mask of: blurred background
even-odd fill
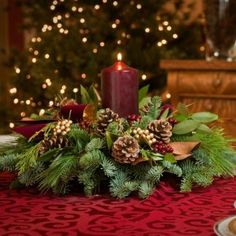
[[[28,0],[0,0],[0,6],[0,133],[6,133],[14,126],[14,122],[32,113],[43,114],[45,107],[53,106],[57,97],[66,97],[79,98],[79,84],[86,86],[94,84],[99,92],[100,84],[100,73],[102,69],[111,65],[115,62],[117,53],[121,52],[125,63],[139,70],[140,80],[140,87],[150,84],[150,93],[159,95],[166,99],[166,72],[160,69],[160,60],[167,59],[205,59],[206,53],[206,19],[202,0],[110,0]]]

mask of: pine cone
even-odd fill
[[[53,136],[53,137],[45,139],[41,142],[40,153],[42,154],[46,152],[51,149],[56,148],[61,148],[69,146],[69,140],[64,136]]]
[[[156,120],[151,122],[148,126],[148,130],[152,133],[153,133],[155,138],[158,140],[165,142],[163,143],[168,143],[170,142],[170,138],[172,135],[172,127],[170,123],[166,120],[160,119],[161,120]]]
[[[138,142],[135,138],[125,135],[127,136],[119,137],[113,144],[112,151],[112,155],[115,160],[120,163],[133,163],[139,158],[139,154],[140,150]]]
[[[117,120],[119,117],[119,115],[111,110],[112,109],[107,108],[102,110],[101,110],[98,116],[97,126],[97,130],[99,134],[104,135],[107,127],[109,124],[110,123]]]

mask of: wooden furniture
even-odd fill
[[[171,95],[171,101],[173,105],[177,105],[180,101],[186,104],[191,104],[190,109],[192,112],[203,111],[209,111],[218,114],[220,118],[220,120],[217,125],[219,125],[225,129],[226,134],[236,137],[236,62],[218,61],[212,61],[208,62],[203,60],[163,60],[160,64],[160,68],[167,70],[168,75],[167,84],[168,91]]]

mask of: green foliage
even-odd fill
[[[182,103],[178,103],[177,108],[178,113],[182,115],[186,118],[189,117],[190,113],[188,109],[187,105],[186,105]]]
[[[15,171],[17,160],[18,162],[18,155],[16,154],[10,154],[6,155],[0,156],[0,171],[8,171],[12,172]]]
[[[147,86],[143,86],[140,90],[139,88],[138,96],[138,100],[140,104],[144,98],[145,99],[147,95],[149,89],[149,85],[145,85]]]
[[[148,105],[148,111],[146,115],[146,116],[150,117],[151,120],[154,120],[155,119],[160,115],[161,109],[160,110],[162,103],[161,98],[157,96],[155,96],[151,98],[151,102]]]
[[[93,85],[90,86],[88,90],[82,85],[80,85],[81,101],[81,103],[86,104],[92,104],[97,105],[98,103],[98,98],[96,92],[96,91]]]
[[[34,185],[38,182],[38,178],[39,174],[45,170],[45,167],[43,163],[41,162],[37,162],[37,165],[32,168],[28,169],[24,172],[18,176],[18,181],[26,186],[30,186]]]
[[[103,174],[109,176],[113,175],[112,174],[114,170],[115,172],[115,166],[110,161],[106,160],[106,155],[105,157],[104,153],[97,149],[95,149],[82,155],[79,160],[79,167],[80,169],[77,175],[79,182],[84,185],[84,191],[86,195],[91,195],[95,193],[97,188],[99,187],[101,181],[104,177]],[[108,170],[104,170],[107,166]],[[99,170],[103,169],[103,173]]]
[[[18,155],[18,161],[16,165],[16,169],[20,172],[18,173],[21,174],[31,168],[36,166],[37,165],[37,161],[39,154],[39,144],[36,145],[31,147],[24,152]]]
[[[197,132],[210,133],[212,132],[212,129],[208,127],[208,126],[204,124],[200,124],[196,130]]]
[[[160,179],[163,173],[164,169],[162,166],[154,166],[152,167],[147,171],[143,177],[144,180],[151,183],[156,184],[158,182],[159,182]]]
[[[182,174],[182,170],[178,165],[171,162],[167,161],[164,160],[162,163],[164,167],[168,170],[168,172],[172,173],[178,176],[179,177],[181,177],[183,173]]]
[[[193,184],[205,187],[211,184],[213,180],[213,178],[216,174],[215,169],[211,167],[208,165],[200,165],[196,163],[192,160],[186,160],[180,164],[181,168],[182,168],[183,174],[181,182],[181,187],[180,185],[181,192],[187,192],[191,191]]]
[[[218,119],[218,115],[208,112],[198,112],[190,115],[185,105],[181,104],[178,105],[179,111],[179,115],[178,112],[175,116],[175,117],[179,122],[179,123],[175,125],[172,131],[174,134],[181,135],[187,134],[192,132],[193,131],[198,130],[199,132],[210,133],[211,129],[203,123],[209,123],[217,120]]]
[[[104,139],[98,138],[93,138],[85,147],[85,151],[88,152],[98,149],[100,149],[104,148],[105,144]]]
[[[68,135],[70,140],[74,146],[75,152],[81,152],[90,141],[90,136],[85,130],[79,129],[77,125],[73,124],[75,125],[72,125],[71,130]]]
[[[177,161],[176,162],[174,155],[172,153],[168,153],[164,155],[164,161],[166,161],[172,163],[176,163]]]
[[[95,177],[95,171],[92,167],[91,169],[87,169],[86,171],[82,171],[78,173],[78,179],[79,183],[83,184],[84,186],[84,191],[85,195],[90,196],[94,194],[95,192],[96,186],[97,188],[98,181]]]
[[[87,152],[81,156],[79,160],[79,164],[82,169],[94,168],[94,169],[98,168],[99,164],[100,164],[101,160],[104,156],[103,152],[102,152],[99,150],[92,150],[94,151]]]
[[[228,140],[223,135],[222,131],[220,130],[213,130],[215,131],[209,134],[197,133],[194,136],[200,140],[201,142],[200,148],[198,149],[203,151],[210,164],[211,164],[216,171],[217,169],[218,175],[229,175],[233,176],[234,175],[235,163],[231,160],[227,158],[225,158],[225,153],[230,152],[228,151],[233,151]]]
[[[107,128],[107,132],[108,132],[113,135],[116,136],[122,136],[125,131],[129,128],[129,125],[126,119],[122,118],[120,118],[116,121],[114,121],[109,124]]]
[[[163,159],[163,155],[159,153],[155,153],[149,150],[141,149],[141,152],[142,156],[145,160],[149,160],[150,159],[154,161],[159,161]]]
[[[118,164],[117,166],[116,162],[112,161],[112,159],[108,158],[104,155],[102,158],[101,162],[101,166],[105,175],[110,178],[115,176],[117,171],[118,171]]]
[[[119,171],[110,182],[110,191],[113,197],[122,198],[126,197],[133,191],[137,188],[138,188],[138,182],[136,181],[130,181],[128,174],[122,171]]]
[[[191,118],[196,121],[200,122],[201,123],[208,123],[218,120],[218,115],[208,112],[199,112],[192,114]]]
[[[66,186],[71,179],[76,176],[78,167],[79,160],[76,156],[72,155],[63,155],[65,156],[60,156],[53,160],[49,167],[45,170],[39,174],[38,178],[39,184],[39,189],[44,192],[50,190],[48,189],[52,189],[54,192],[59,193],[65,194],[66,189],[67,190]]]
[[[171,137],[171,142],[197,141],[201,144],[197,148],[191,152],[191,156],[180,161],[176,159],[177,149],[172,153],[163,154],[153,151],[152,145],[144,138],[135,136],[132,131],[134,127],[140,127],[146,129],[150,121],[160,118],[160,113],[163,109],[160,98],[153,97],[145,107],[141,121],[131,122],[123,118],[109,124],[107,128],[105,137],[100,137],[91,129],[82,130],[77,124],[73,124],[70,130],[64,138],[68,138],[70,145],[63,148],[53,148],[43,153],[41,146],[44,142],[33,139],[29,141],[22,139],[18,139],[16,144],[15,142],[12,147],[4,147],[4,152],[0,158],[0,170],[16,171],[19,177],[14,181],[13,186],[17,187],[37,185],[40,190],[44,192],[51,190],[58,194],[65,194],[75,187],[73,183],[83,185],[85,195],[92,195],[100,191],[100,185],[106,184],[109,188],[112,196],[119,198],[123,198],[135,192],[141,198],[145,198],[149,196],[164,174],[169,173],[173,174],[177,180],[181,179],[180,189],[182,192],[191,191],[194,186],[200,186],[205,187],[211,184],[216,176],[234,176],[236,164],[236,152],[231,148],[230,143],[232,140],[227,139],[221,129],[210,129],[206,124],[218,117],[211,113],[200,113],[190,114],[183,105],[180,109],[183,120],[174,126],[175,131]],[[125,153],[127,158],[128,149],[138,151],[137,162],[131,162],[126,164],[117,162],[115,158],[111,155],[114,141],[125,133],[135,137],[139,146],[134,148],[132,145],[127,148],[125,143],[125,152],[121,149],[119,154]],[[46,136],[50,135],[55,124],[47,125],[44,129]],[[162,113],[163,118],[174,117],[167,109],[166,112]]]
[[[183,120],[183,121],[175,125],[172,131],[174,134],[181,135],[185,134],[190,133],[198,128],[200,124],[198,121],[192,120]]]
[[[112,148],[113,142],[112,136],[110,132],[106,131],[105,135],[106,141],[107,146],[109,150]]]
[[[146,182],[142,182],[139,187],[139,189],[138,194],[140,198],[144,199],[151,195],[154,190],[154,186],[155,187],[152,183]]]
[[[139,121],[141,122],[137,122],[132,126],[137,127],[138,127],[142,129],[146,129],[146,128],[148,125],[152,120],[153,119],[149,116],[146,115],[142,116],[141,120]]]
[[[143,107],[148,105],[151,101],[151,97],[147,97],[143,98],[140,102],[139,100],[139,109],[143,108]],[[140,113],[143,114],[142,110]]]

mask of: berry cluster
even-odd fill
[[[82,120],[82,121],[78,123],[78,125],[81,129],[88,130],[86,131],[90,130],[91,126],[91,123],[85,120]]]
[[[168,122],[170,123],[172,127],[179,122],[174,118],[170,117],[169,119],[168,117]]]
[[[163,154],[163,155],[167,153],[171,153],[173,152],[173,148],[169,145],[164,143],[165,142],[159,141],[157,143],[156,141],[153,145],[152,143],[152,148],[154,152],[158,153]]]
[[[127,120],[131,123],[137,121],[139,121],[141,118],[141,116],[136,114],[130,114],[132,115],[128,115]]]
[[[70,127],[73,122],[72,121],[72,120],[65,119],[63,120],[58,121],[54,129],[53,130],[53,135],[55,135],[55,136],[60,134],[64,136],[65,135],[70,131]]]
[[[145,140],[149,145],[151,145],[157,142],[156,138],[154,138],[154,134],[152,133],[147,129],[144,130],[140,128],[136,128],[132,130],[132,133],[136,139],[141,139]]]

